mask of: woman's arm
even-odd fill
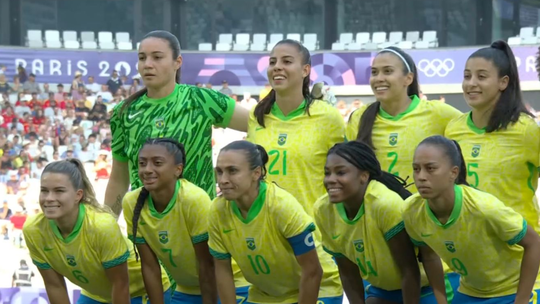
[[[204,304],[213,304],[217,303],[216,270],[215,272],[214,262],[213,258],[210,253],[207,240],[193,245],[197,259],[199,266],[199,282],[203,303]]]
[[[162,278],[161,269],[159,262],[155,254],[150,247],[146,244],[137,244],[137,248],[140,255],[142,273],[144,282],[145,288],[149,297],[150,302],[156,304],[163,304],[164,302]]]
[[[117,216],[121,213],[122,209],[122,200],[128,189],[130,180],[129,176],[129,172],[128,161],[124,162],[114,159],[113,160],[113,164],[109,180],[105,194],[105,204],[109,206]]]
[[[129,285],[129,280],[127,262],[115,266],[104,270],[109,280],[112,285],[112,304],[130,304],[131,300],[130,298]]]
[[[67,288],[64,277],[52,269],[38,269],[44,281],[46,290],[50,303],[66,304],[70,304]]]
[[[403,299],[403,303],[405,304],[420,303],[420,291],[421,287],[420,278],[420,273],[413,244],[404,228],[403,230],[389,240],[388,243],[393,258],[400,270],[401,274],[401,282]]]
[[[421,261],[429,281],[430,285],[432,288],[438,304],[447,304],[446,286],[445,285],[444,273],[441,260],[439,256],[428,246],[419,246],[420,251]]]
[[[241,106],[235,106],[233,114],[230,122],[228,126],[228,128],[230,128],[238,131],[247,132],[248,128],[249,111],[245,108]]]
[[[233,273],[231,263],[231,259],[218,259],[214,258],[215,270],[215,274],[219,296],[220,300],[222,304],[236,304],[236,289],[235,289]]]
[[[538,272],[540,261],[540,236],[528,225],[526,233],[522,240],[518,244],[524,248],[524,252],[521,266],[520,277],[515,302],[517,304],[528,304],[533,289]]]
[[[365,293],[362,279],[357,265],[345,257],[336,257],[335,260],[338,267],[341,280],[343,288],[350,303],[365,304]]]
[[[318,295],[323,272],[318,258],[317,251],[314,249],[303,254],[295,256],[301,268],[301,276],[299,290],[299,295],[298,304],[312,304],[317,303]]]

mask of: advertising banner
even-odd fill
[[[20,287],[13,288],[0,288],[0,304],[48,304],[50,303],[46,292],[44,288]],[[68,294],[72,303],[76,303],[80,296],[80,290],[69,290]]]

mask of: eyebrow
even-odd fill
[[[154,51],[149,54],[164,54],[164,52],[160,51]],[[144,52],[140,52],[137,54],[142,55],[140,54],[146,55],[146,53]]]
[[[294,59],[294,56],[290,55],[284,55],[286,56],[282,56],[282,58],[290,59]],[[277,59],[277,57],[273,56],[271,57],[269,58],[271,59]]]

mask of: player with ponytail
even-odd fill
[[[470,112],[463,114],[448,124],[445,136],[459,142],[463,149],[468,172],[467,181],[475,188],[490,193],[522,215],[533,229],[540,234],[539,215],[536,194],[538,185],[540,146],[540,129],[524,104],[520,86],[519,74],[514,53],[505,41],[495,41],[491,46],[477,50],[469,58],[466,63],[462,85],[464,98],[471,108]]]
[[[440,257],[456,272],[461,275],[460,284],[452,303],[468,304],[477,303],[535,303],[539,290],[540,236],[530,227],[522,216],[491,194],[477,190],[467,185],[466,178],[468,174],[459,144],[442,136],[434,136],[424,139],[416,149],[413,162],[414,178],[419,192],[406,200],[403,215],[405,228],[415,245],[419,246],[421,258],[431,286],[443,286],[443,270],[440,263]],[[438,304],[449,303],[441,294],[436,293]]]
[[[146,293],[143,283],[140,264],[136,263],[134,254],[131,250],[131,243],[123,236],[111,210],[97,202],[94,191],[81,162],[75,158],[51,163],[46,166],[41,177],[41,186],[39,201],[43,212],[29,219],[25,224],[23,231],[33,262],[38,268],[44,280],[50,303],[70,303],[64,277],[82,289],[82,293],[77,303],[84,304],[110,303],[115,304],[142,304]],[[168,303],[169,295],[169,282],[166,276],[161,276],[156,279],[161,283],[160,295],[167,300],[163,303]]]

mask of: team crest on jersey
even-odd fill
[[[77,264],[75,260],[75,257],[71,255],[66,255],[66,259],[68,264],[69,265],[73,267],[75,267]]]
[[[168,243],[169,239],[168,236],[168,232],[166,231],[159,231],[158,234],[158,236],[160,243],[164,244]]]
[[[283,145],[286,143],[287,139],[287,134],[280,134],[278,137],[278,144],[282,146]]]
[[[159,118],[155,119],[155,126],[157,129],[161,129],[165,126],[164,119],[162,118]]]
[[[473,157],[478,157],[480,153],[480,150],[481,146],[479,145],[473,145],[471,155]]]
[[[246,242],[248,249],[253,250],[257,249],[256,248],[256,246],[254,238],[246,238]]]
[[[451,241],[446,241],[445,244],[447,250],[452,253],[456,252],[456,249],[454,243]]]
[[[398,133],[391,133],[389,137],[389,143],[391,146],[395,146],[398,142]]]
[[[359,239],[361,240],[357,240],[353,241],[354,246],[356,251],[361,253],[364,252],[364,244],[363,240]]]

